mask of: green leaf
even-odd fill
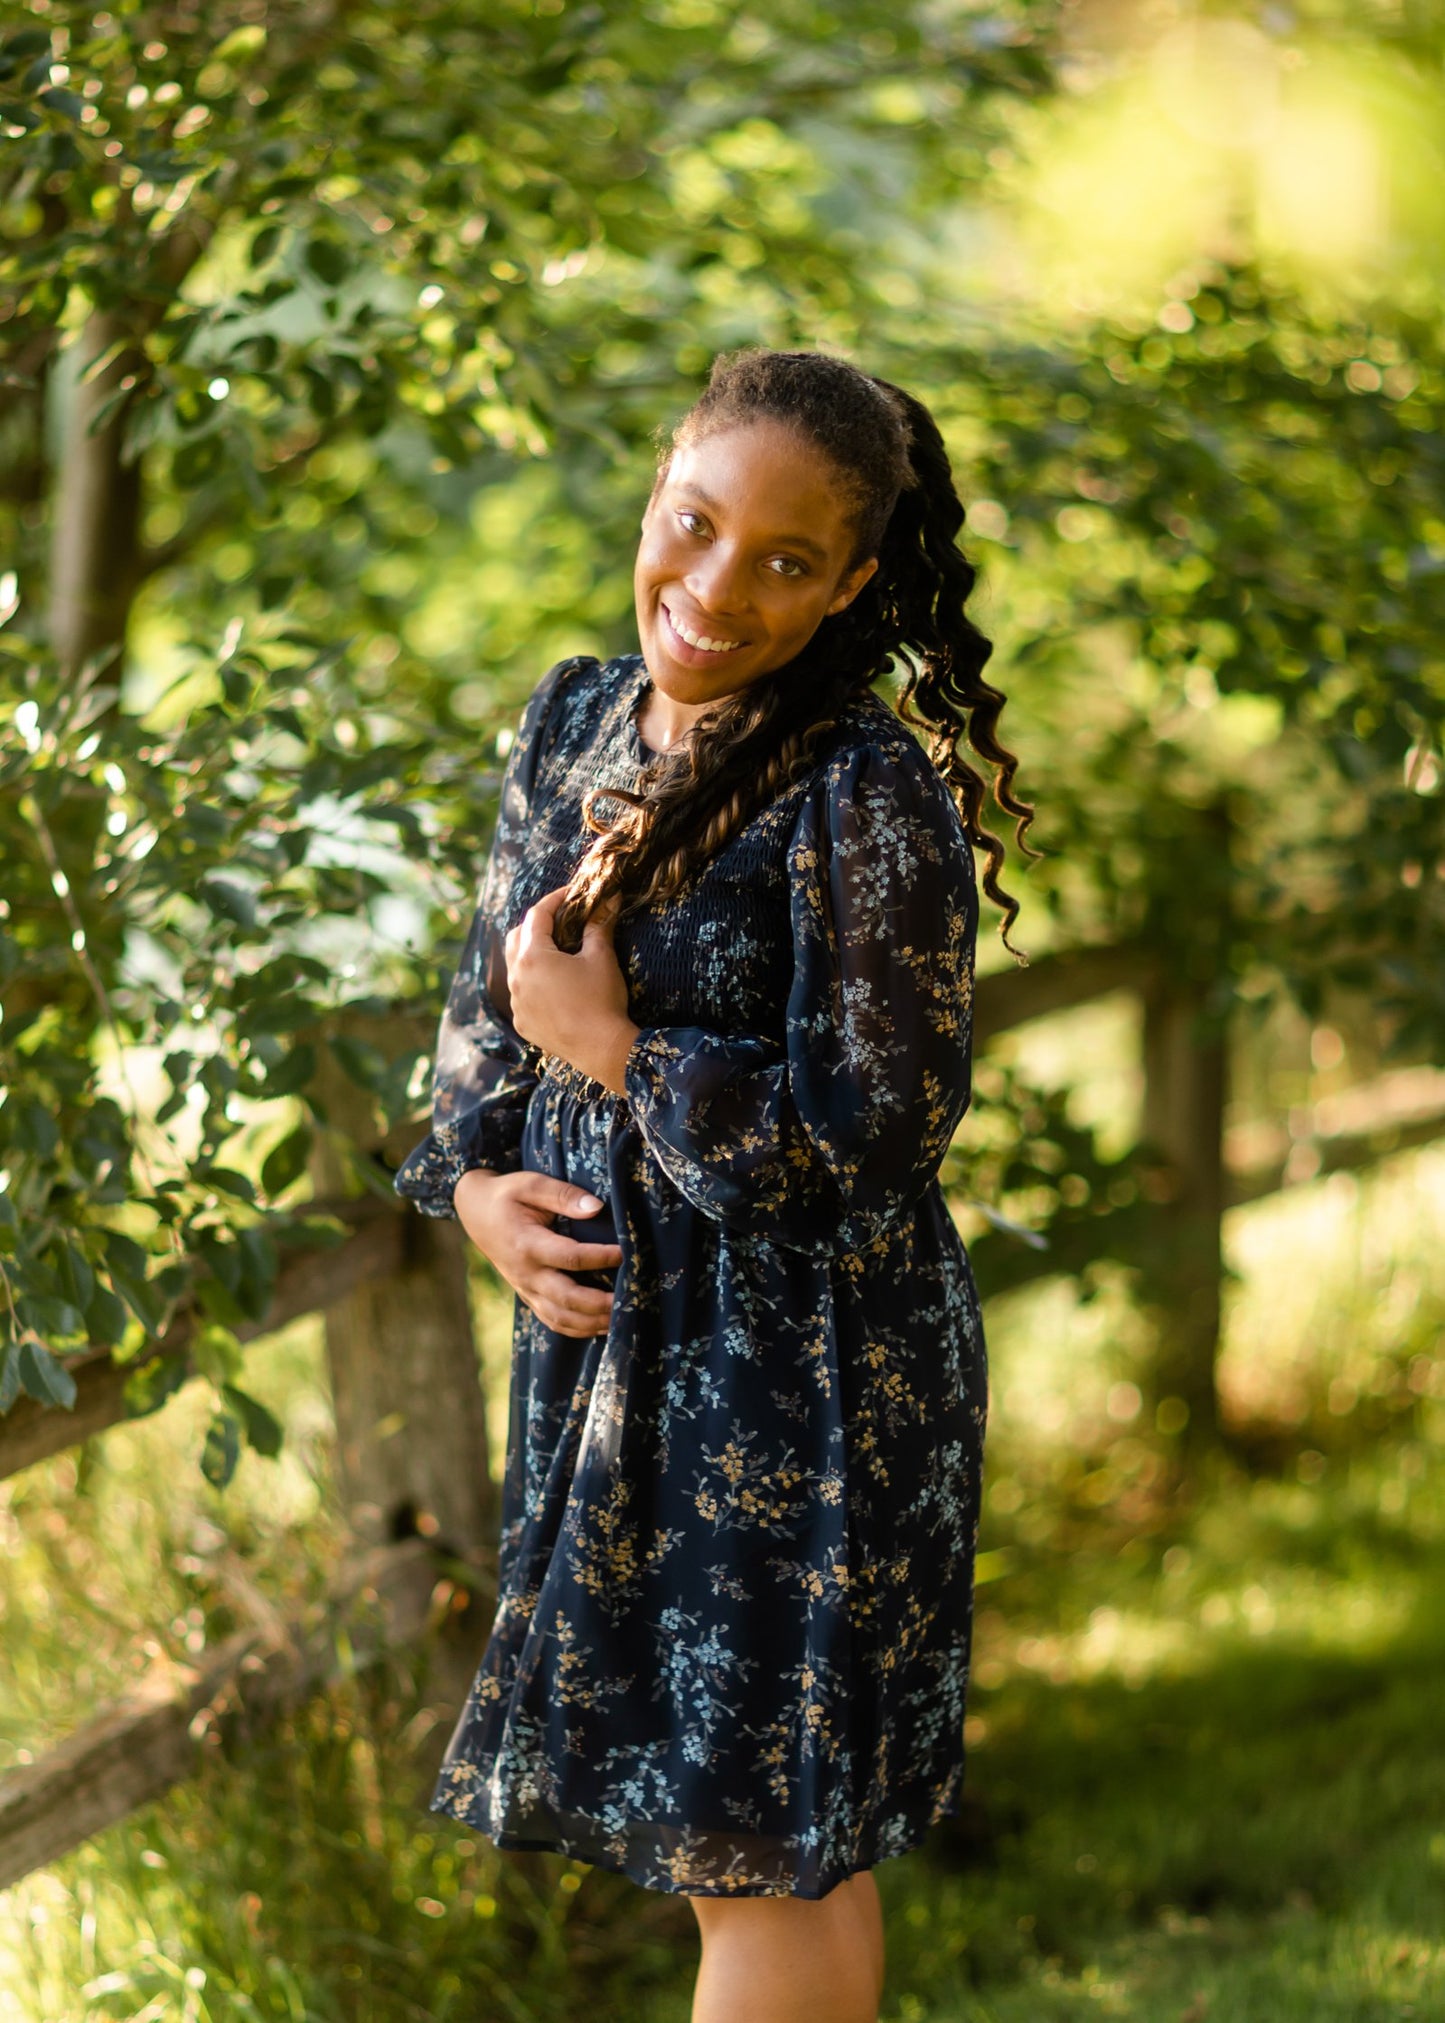
[[[265,1228],[253,1227],[237,1231],[236,1242],[243,1264],[235,1294],[242,1310],[249,1318],[258,1322],[264,1320],[272,1299],[278,1263],[275,1245]]]
[[[376,1091],[384,1084],[388,1069],[386,1057],[376,1045],[347,1034],[338,1034],[330,1038],[329,1043],[333,1055],[350,1079],[369,1091]]]
[[[120,1342],[127,1326],[128,1316],[125,1304],[110,1288],[97,1282],[91,1298],[85,1309],[85,1320],[91,1341],[102,1346],[114,1346]]]
[[[199,889],[200,895],[213,912],[246,928],[254,928],[257,923],[256,899],[252,891],[235,881],[216,874],[209,874],[200,880]]]
[[[89,1307],[96,1288],[95,1274],[87,1258],[73,1243],[62,1242],[59,1247],[59,1277],[62,1288],[75,1306],[83,1312]]]
[[[85,108],[85,101],[80,95],[61,87],[51,87],[38,94],[38,100],[49,109],[74,122],[78,122]]]
[[[308,1084],[316,1072],[316,1049],[309,1040],[302,1040],[301,1046],[295,1046],[267,1075],[263,1089],[264,1096],[292,1096]]]
[[[236,1386],[229,1384],[223,1386],[223,1395],[239,1415],[248,1443],[263,1456],[273,1459],[280,1451],[283,1440],[283,1431],[279,1421],[264,1405]]]
[[[125,1239],[111,1235],[107,1243],[107,1266],[112,1286],[152,1336],[159,1333],[165,1322],[165,1302],[155,1286],[146,1278],[143,1257],[138,1246]],[[123,1244],[143,1260],[137,1270],[127,1255],[117,1255],[118,1244]]]
[[[395,1208],[397,1197],[389,1172],[383,1169],[374,1157],[349,1144],[340,1147],[346,1165],[368,1191]]]
[[[244,1369],[244,1354],[241,1343],[231,1329],[216,1323],[210,1323],[198,1330],[192,1346],[191,1359],[196,1369],[219,1386],[234,1381]]]
[[[284,1246],[309,1252],[338,1248],[350,1239],[351,1232],[346,1224],[330,1216],[304,1214],[304,1204],[296,1212],[296,1220],[278,1230],[278,1241]]]
[[[267,1155],[261,1170],[261,1184],[266,1195],[272,1197],[281,1193],[305,1172],[314,1141],[314,1134],[309,1124],[303,1123],[281,1140]]]
[[[192,1373],[187,1357],[178,1355],[153,1355],[129,1375],[123,1388],[123,1397],[127,1415],[131,1417],[145,1416],[157,1410],[179,1389],[187,1382]]]
[[[217,1324],[234,1328],[248,1317],[239,1298],[217,1278],[202,1278],[196,1285],[195,1298],[198,1309],[212,1318]]]
[[[243,709],[251,694],[253,682],[244,666],[234,661],[227,661],[221,668],[220,673],[223,691],[227,702],[236,710]]]
[[[283,227],[277,224],[269,224],[261,228],[252,240],[248,257],[251,268],[255,269],[269,261],[276,251],[282,238]]]
[[[217,1165],[201,1164],[194,1169],[194,1177],[199,1183],[253,1204],[256,1199],[255,1188],[249,1177],[232,1169]]]
[[[59,1128],[51,1111],[39,1102],[31,1100],[20,1105],[13,1130],[13,1141],[19,1150],[35,1153],[41,1159],[49,1160],[59,1144]]]
[[[225,444],[220,434],[213,431],[203,436],[186,441],[176,451],[172,465],[172,479],[183,491],[197,488],[210,478],[220,474],[225,464]]]
[[[6,1344],[0,1360],[0,1415],[7,1414],[20,1394],[19,1353],[17,1345],[12,1342]]]
[[[334,382],[329,376],[313,367],[303,367],[302,377],[306,385],[308,403],[314,415],[323,422],[332,419],[336,411],[336,395]]]
[[[84,1335],[84,1320],[81,1311],[68,1300],[43,1295],[37,1296],[32,1294],[20,1301],[20,1310],[41,1339],[63,1339]]]
[[[72,1409],[77,1395],[75,1380],[43,1345],[30,1338],[19,1345],[18,1369],[20,1384],[30,1396],[45,1405]]]
[[[0,47],[7,62],[18,62],[26,57],[49,52],[52,46],[51,29],[22,29],[7,38]]]
[[[344,247],[327,238],[313,237],[307,243],[304,256],[307,267],[325,286],[334,287],[345,279],[351,268],[350,256]]]
[[[195,1248],[217,1281],[230,1293],[236,1293],[241,1270],[241,1256],[229,1232],[206,1229],[196,1235]]]
[[[223,1410],[214,1416],[207,1430],[201,1460],[201,1472],[216,1489],[224,1489],[233,1477],[239,1456],[241,1441],[241,1424],[233,1413]]]

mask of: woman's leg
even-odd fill
[[[883,1984],[883,1933],[876,1886],[869,1872],[848,1879],[819,1901],[793,1897],[691,1898],[702,1936],[702,1954],[692,2012],[693,2023],[876,2023]]]

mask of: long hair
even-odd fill
[[[1002,911],[1001,938],[1022,962],[1008,937],[1020,905],[1000,884],[1005,845],[982,824],[986,781],[958,750],[960,736],[992,767],[994,801],[1016,824],[1016,844],[1035,857],[1025,837],[1035,811],[1014,792],[1015,759],[996,730],[1006,697],[981,676],[993,648],[963,609],[977,574],[956,543],[965,517],[938,425],[923,403],[891,384],[827,354],[754,349],[717,358],[706,390],[673,432],[658,469],[661,480],[673,450],[736,425],[767,419],[783,422],[825,455],[847,490],[856,530],[853,564],[876,554],[879,567],[846,609],[825,618],[795,659],[709,707],[676,746],[644,767],[638,790],[592,789],[582,811],[597,839],[576,869],[555,921],[559,946],[576,946],[585,920],[613,893],[622,913],[675,898],[738,830],[809,765],[815,747],[845,705],[897,662],[904,672],[897,713],[927,733],[929,754],[953,793],[971,843],[985,855],[982,889]]]

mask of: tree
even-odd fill
[[[207,1466],[224,1481],[242,1432],[274,1446],[274,1427],[241,1388],[236,1327],[266,1312],[282,1243],[307,1245],[339,1233],[297,1205],[318,1122],[358,1185],[387,1183],[315,1092],[328,1061],[366,1092],[378,1131],[416,1110],[426,1050],[384,1051],[356,1023],[440,996],[438,969],[379,932],[379,911],[423,861],[453,873],[452,928],[485,839],[494,779],[476,763],[476,708],[460,714],[402,622],[421,556],[442,567],[473,494],[565,440],[570,485],[597,490],[717,344],[739,336],[847,333],[862,295],[860,223],[911,186],[938,137],[927,113],[966,110],[986,138],[997,99],[1047,87],[1040,9],[773,8],[765,21],[736,3],[617,7],[411,5],[77,7],[42,1],[0,51],[6,412],[0,514],[12,556],[0,673],[13,702],[0,743],[0,832],[9,873],[0,915],[7,1101],[0,1113],[0,1255],[6,1331],[0,1397],[66,1402],[72,1385],[58,1354],[89,1345],[134,1357],[185,1301],[198,1306],[197,1357],[222,1390]],[[132,1405],[156,1404],[184,1369],[151,1361],[135,1371]],[[168,1091],[157,1104],[116,1075],[152,1048]],[[246,1106],[275,1101],[282,1127],[251,1143]]]

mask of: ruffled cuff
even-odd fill
[[[459,1178],[467,1171],[482,1168],[498,1172],[516,1171],[521,1165],[520,1136],[526,1105],[524,1099],[514,1114],[493,1108],[484,1113],[475,1111],[436,1127],[419,1142],[393,1175],[393,1190],[413,1203],[422,1213],[436,1219],[458,1219],[452,1197]]]

